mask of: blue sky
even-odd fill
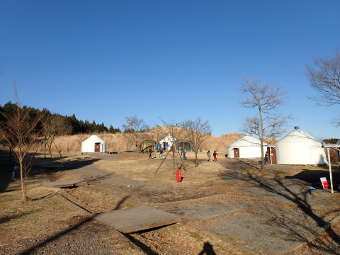
[[[200,117],[209,121],[215,135],[240,131],[244,119],[256,113],[251,109],[246,109],[241,106],[240,84],[244,77],[258,78],[281,87],[287,96],[281,112],[294,116],[291,126],[296,125],[318,137],[340,137],[339,128],[334,127],[331,122],[340,112],[340,106],[320,107],[308,98],[315,94],[306,77],[306,64],[310,64],[317,56],[333,56],[340,46],[340,1],[335,0],[323,1],[316,0],[258,1],[217,1],[190,0],[167,1],[130,0],[118,1],[90,1],[2,0],[0,6],[0,104],[14,99],[13,85],[15,81],[22,103],[68,115],[75,113],[78,118],[103,122],[107,125],[122,126],[126,116],[135,115],[146,120],[150,125],[159,124],[161,120],[178,121]]]

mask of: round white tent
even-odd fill
[[[175,138],[170,135],[167,136],[163,138],[163,139],[159,141],[159,143],[162,147],[163,149],[170,150],[171,148],[171,147],[176,140]]]
[[[277,164],[300,164],[305,165],[309,164],[313,165],[324,164],[327,162],[325,152],[322,147],[322,143],[318,141],[312,136],[306,132],[303,131],[296,128],[283,138],[277,142],[276,146],[277,152]]]
[[[107,152],[107,143],[102,139],[96,135],[92,135],[82,142],[81,147],[81,152],[84,153],[104,152]]]
[[[233,143],[228,146],[228,157],[231,158],[260,158],[261,156],[261,151],[260,140],[257,138],[250,136],[247,135]],[[265,142],[264,144],[264,152],[265,154],[267,149],[267,145]]]

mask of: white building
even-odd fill
[[[159,143],[164,150],[170,150],[173,144],[175,143],[176,139],[173,137],[169,135],[165,137],[159,141]]]
[[[312,136],[306,132],[305,132],[296,128],[283,138],[277,142],[276,146],[277,152],[277,164],[300,164],[304,165],[309,164],[313,165],[324,164],[327,162],[325,152],[323,147],[322,149],[322,143],[317,140]]]
[[[104,152],[107,152],[107,143],[102,139],[96,135],[92,135],[82,142],[81,147],[81,152],[84,153]]]
[[[231,158],[261,158],[261,151],[260,140],[257,138],[250,136],[247,135],[233,143],[228,146],[228,157]],[[264,153],[266,153],[267,149],[267,145],[268,144],[264,143]]]

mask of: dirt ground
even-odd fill
[[[199,155],[199,166],[195,167],[192,154],[188,154],[188,160],[181,162],[177,156],[174,161],[171,156],[164,160],[158,157],[149,159],[147,154],[133,153],[122,153],[115,155],[89,155],[66,157],[62,159],[37,159],[32,175],[27,180],[30,201],[24,203],[20,201],[19,181],[11,182],[5,192],[0,193],[0,254],[246,254],[312,254],[339,254],[340,210],[340,193],[331,194],[320,189],[310,190],[308,186],[317,186],[319,176],[327,176],[327,170],[313,166],[268,166],[263,170],[259,170],[257,162],[251,161],[220,158],[218,162],[207,162],[204,152]],[[123,234],[95,220],[94,214],[138,206],[147,205],[181,216],[183,221],[177,224],[149,231],[127,234]],[[45,184],[57,180],[81,180],[78,187],[70,189],[51,188]],[[175,180],[175,170],[180,165],[184,168],[183,181],[178,184]],[[335,170],[335,182],[340,184],[339,173]]]

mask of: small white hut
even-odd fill
[[[240,139],[233,143],[228,146],[228,157],[231,158],[261,158],[261,148],[260,144],[261,144],[259,139],[251,136],[246,135]],[[268,144],[264,143],[264,153],[266,153],[267,149],[267,145]]]
[[[296,126],[296,128],[276,143],[277,155],[277,164],[299,164],[304,165],[308,164],[315,165],[323,164],[327,163],[325,152],[321,142],[317,140],[312,136],[306,132],[299,130]]]
[[[169,135],[165,137],[159,141],[159,143],[163,149],[164,150],[170,150],[173,144],[176,140],[175,138],[170,135]]]
[[[92,135],[82,142],[81,147],[81,152],[84,153],[92,153],[99,152],[104,153],[102,152],[107,152],[107,144],[103,139],[96,135]]]

